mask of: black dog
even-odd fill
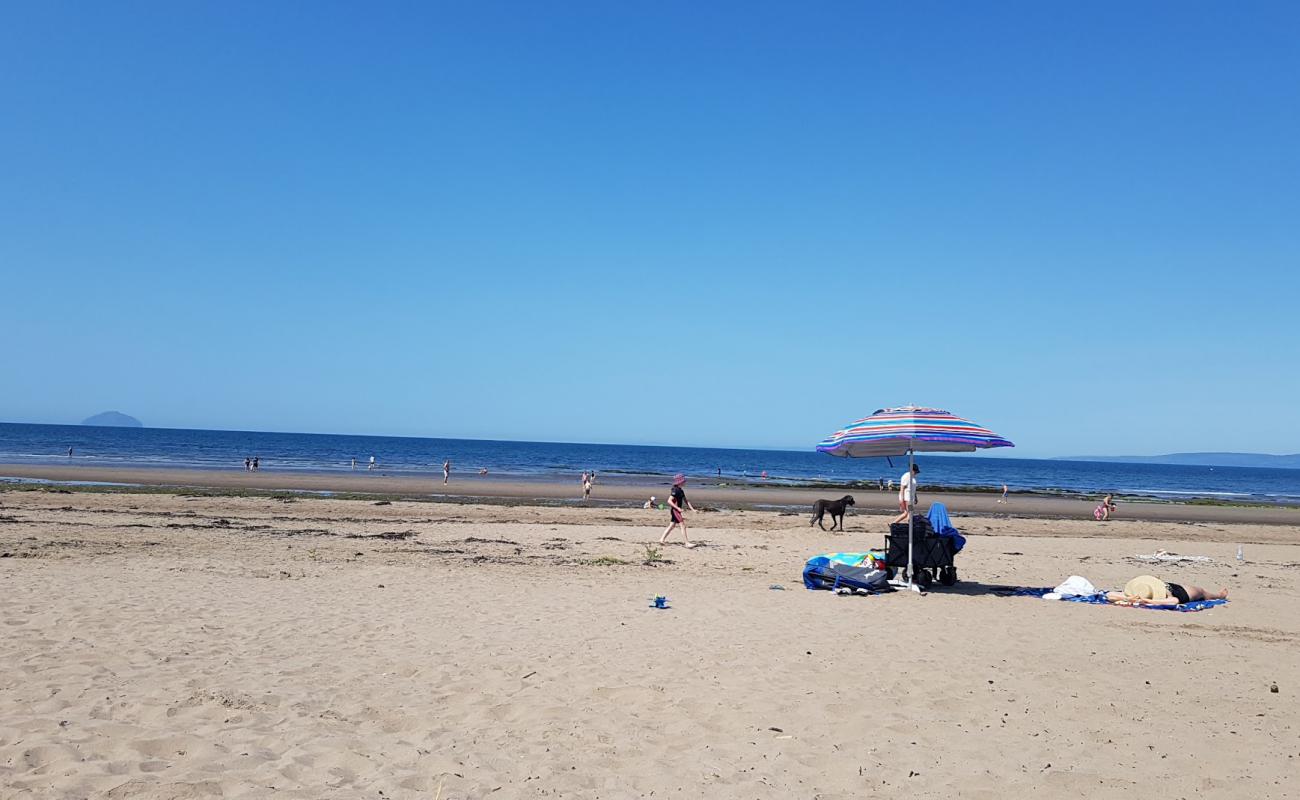
[[[847,495],[839,500],[829,500],[819,499],[814,505],[814,511],[810,526],[815,523],[824,531],[823,518],[826,513],[831,514],[833,523],[831,530],[835,530],[837,525],[843,532],[843,518],[847,506],[856,505],[853,496]]]

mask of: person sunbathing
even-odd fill
[[[1211,592],[1201,587],[1164,582],[1153,576],[1140,576],[1128,582],[1122,592],[1110,592],[1105,596],[1108,602],[1134,605],[1157,606],[1175,606],[1187,603],[1228,598],[1227,588],[1221,588],[1216,592]]]

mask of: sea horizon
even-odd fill
[[[443,441],[601,446],[756,451],[788,453],[803,453],[804,448],[782,445],[709,445],[614,441],[575,441],[541,438],[516,439],[466,436],[458,437],[408,434],[375,434],[233,428],[205,428],[144,425],[136,426],[94,425],[83,423],[41,423],[0,421],[0,425],[66,428],[81,430],[102,429],[143,430],[269,435],[318,436],[370,439],[408,439],[426,441]],[[960,454],[938,452],[918,453],[918,457],[941,457],[1010,458],[1018,460],[1063,461],[1087,463],[1105,463],[1133,459],[1132,463],[1141,463],[1145,460],[1189,454],[1262,456],[1267,457],[1292,457],[1300,454],[1276,453],[1260,453],[1244,451],[1206,451],[1191,450],[1167,453],[1114,455],[1110,454],[1009,456],[997,455],[1002,451],[978,451]],[[1300,467],[1273,467],[1249,465],[1230,465],[1248,469],[1286,469],[1300,471]],[[1188,466],[1220,467],[1218,464],[1184,464]]]

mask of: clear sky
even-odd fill
[[[0,421],[69,422],[112,408],[160,426],[517,439],[800,448],[883,405],[932,404],[978,420],[1018,443],[1017,456],[1224,450],[1300,453],[1300,4],[1285,2],[764,3],[476,2],[461,3],[7,2],[0,4],[0,308],[9,335],[0,376]]]

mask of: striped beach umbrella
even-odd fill
[[[908,406],[879,410],[870,416],[856,421],[833,433],[816,446],[817,451],[840,457],[874,457],[899,456],[912,452],[968,452],[986,448],[1015,446],[1010,441],[977,424],[943,410]]]
[[[878,410],[866,418],[858,420],[831,434],[816,447],[817,451],[840,457],[882,457],[908,455],[908,473],[912,472],[914,452],[971,452],[979,449],[1014,446],[1012,442],[975,423],[939,409],[908,406]],[[912,541],[914,528],[913,515],[908,518],[909,534],[907,586],[915,590]]]

